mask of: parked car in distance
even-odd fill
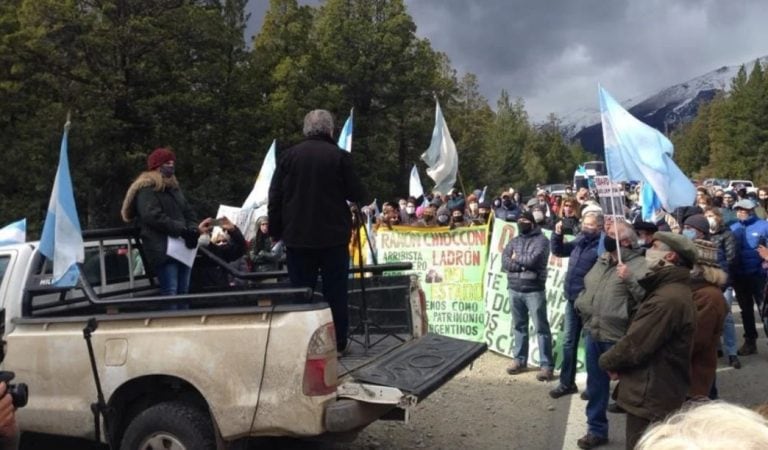
[[[755,184],[750,180],[729,180],[725,188],[727,190],[731,190],[736,191],[742,188],[746,188],[747,192],[749,193],[753,192],[757,192],[757,188],[753,185]]]

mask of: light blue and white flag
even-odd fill
[[[661,208],[661,202],[651,186],[647,183],[643,183],[641,190],[640,202],[641,208],[641,215],[644,222],[655,222],[654,218],[655,212]]]
[[[484,203],[487,191],[487,187],[489,186],[485,185],[478,200],[478,203]]]
[[[53,263],[53,277],[52,282],[54,286],[65,287],[76,286],[80,273],[77,264],[84,262],[84,247],[81,229],[75,203],[68,161],[68,133],[70,124],[67,120],[61,144],[59,162],[39,246],[41,253]]]
[[[603,88],[599,87],[600,104],[606,163],[609,177],[613,181],[642,181],[650,185],[665,209],[671,211],[678,207],[693,205],[696,191],[691,181],[679,168],[672,159],[674,150],[672,144],[662,133],[638,120],[627,111]]]
[[[343,149],[351,153],[352,148],[353,128],[353,115],[354,109],[351,109],[350,114],[345,123],[340,133],[338,141],[338,146]]]
[[[249,195],[241,207],[242,209],[257,208],[267,204],[268,200],[268,195],[269,189],[274,172],[276,168],[276,140],[273,141],[265,157],[253,188]]]
[[[410,174],[409,185],[409,196],[417,199],[423,196],[424,192],[423,187],[421,183],[420,178],[417,167],[414,163]]]
[[[22,243],[26,242],[26,226],[27,228],[26,218],[12,223],[0,229],[0,245],[5,245]]]
[[[454,187],[456,181],[458,169],[458,156],[455,144],[451,136],[438,101],[436,101],[435,122],[432,138],[429,148],[421,155],[421,159],[425,161],[428,166],[427,173],[435,182],[434,190],[444,194]]]

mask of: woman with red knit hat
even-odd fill
[[[199,234],[208,232],[211,227],[212,218],[208,218],[198,223],[190,206],[181,191],[177,180],[174,174],[176,157],[170,148],[156,148],[147,158],[147,171],[141,173],[128,189],[121,210],[122,219],[128,223],[136,223],[139,227],[146,256],[151,269],[158,278],[162,295],[184,294],[188,292],[191,272],[191,268],[179,261],[167,255],[168,238],[183,238],[188,249],[196,248]]]

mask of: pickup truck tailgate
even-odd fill
[[[435,334],[429,333],[422,337],[409,341],[363,366],[350,372],[351,377],[357,382],[396,388],[420,401],[447,382],[457,373],[471,363],[487,349],[487,344],[466,341]]]

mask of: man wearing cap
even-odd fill
[[[744,343],[737,353],[742,356],[757,353],[756,341],[757,337],[754,312],[755,304],[759,309],[762,305],[766,280],[765,273],[762,267],[762,259],[758,253],[758,247],[768,242],[768,222],[757,218],[754,211],[756,205],[752,200],[744,199],[736,203],[734,207],[738,221],[731,226],[731,230],[739,247],[738,256],[733,273],[733,286],[741,311],[744,330]]]
[[[552,339],[547,314],[545,287],[548,272],[549,242],[535,223],[533,215],[530,211],[525,211],[518,220],[519,234],[510,240],[504,248],[502,258],[502,270],[507,272],[509,299],[512,315],[514,340],[513,361],[506,371],[511,375],[522,373],[527,368],[529,334],[528,336],[529,318],[533,321],[534,329],[538,339],[540,359],[540,370],[536,377],[540,381],[548,381],[553,378],[554,362],[552,355]]]
[[[513,222],[517,221],[520,216],[521,211],[519,207],[512,199],[512,194],[507,193],[503,193],[501,197],[501,202],[500,206],[495,209],[494,213],[496,218],[509,222]]]
[[[660,420],[682,406],[690,386],[690,356],[696,319],[696,312],[690,287],[690,272],[697,260],[697,253],[692,241],[681,235],[668,232],[656,232],[653,245],[644,255],[650,272],[638,282],[647,291],[625,335],[609,350],[600,357],[599,364],[612,378],[619,379],[617,404],[627,411],[626,438],[626,449],[633,449],[642,434],[649,424]]]
[[[180,189],[175,173],[176,154],[169,148],[157,148],[147,156],[147,171],[141,173],[131,185],[126,193],[121,210],[122,219],[127,223],[135,222],[140,226],[143,247],[149,266],[157,277],[162,296],[188,293],[192,268],[167,255],[168,238],[182,238],[189,249],[195,248],[200,234],[207,233],[211,227],[212,218],[208,218],[198,223],[190,206]]]

